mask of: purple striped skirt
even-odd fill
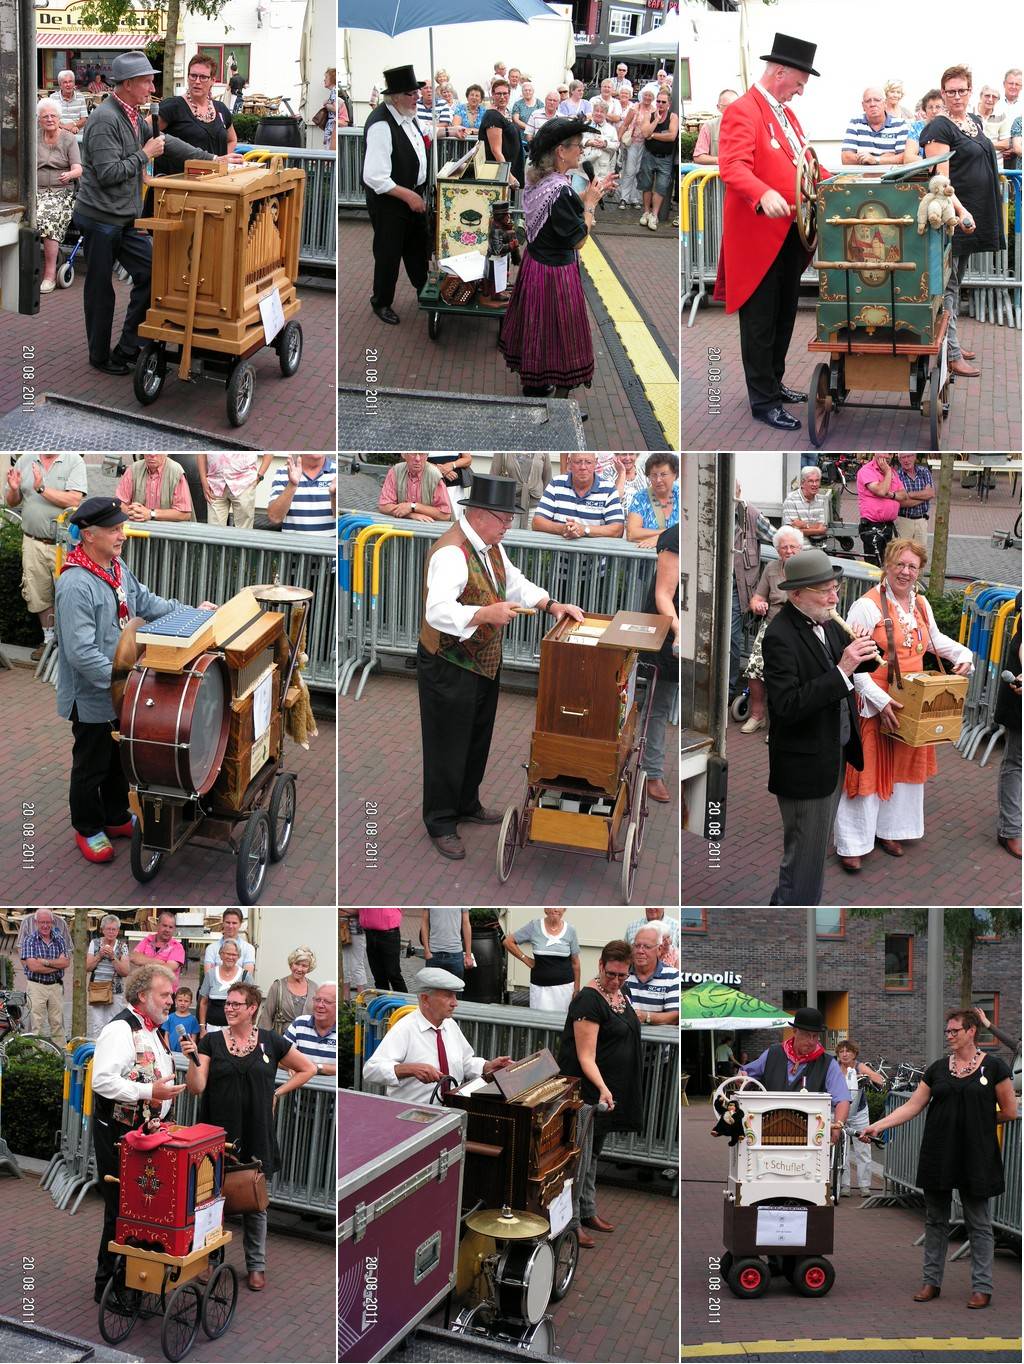
[[[588,313],[577,261],[564,266],[541,265],[534,260],[527,247],[511,299],[501,325],[498,343],[509,369],[519,374],[523,385],[541,387],[548,385],[569,389],[582,385],[591,386],[594,370],[594,358]]]

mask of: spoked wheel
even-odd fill
[[[277,349],[280,369],[283,377],[290,377],[296,373],[300,365],[303,349],[303,335],[301,326],[294,318],[286,324],[278,340]]]
[[[801,1259],[793,1266],[792,1283],[797,1292],[803,1296],[812,1297],[823,1297],[830,1291],[835,1279],[835,1270],[830,1261],[823,1257],[814,1256]]]
[[[428,311],[427,323],[428,325],[428,335],[431,340],[438,341],[441,331],[441,315],[438,310]]]
[[[815,448],[820,448],[824,443],[830,422],[833,405],[830,389],[830,368],[828,362],[821,362],[815,368],[808,397],[808,432],[810,441]]]
[[[574,1227],[565,1229],[556,1239],[553,1246],[554,1262],[554,1280],[551,1295],[551,1301],[561,1301],[569,1290],[576,1271],[579,1255],[578,1235]]]
[[[142,1295],[141,1291],[125,1287],[119,1276],[124,1270],[120,1270],[106,1284],[99,1305],[99,1329],[104,1339],[111,1345],[117,1345],[130,1334],[140,1314]]]
[[[767,1290],[770,1283],[770,1275],[768,1267],[762,1259],[743,1257],[735,1260],[730,1267],[727,1277],[728,1286],[735,1296],[746,1299],[761,1297]]]
[[[937,366],[931,370],[929,378],[929,412],[930,434],[930,450],[935,451],[940,450],[944,417],[941,377],[941,369]]]
[[[182,1359],[191,1349],[198,1334],[201,1308],[199,1288],[190,1282],[176,1288],[168,1299],[161,1330],[161,1344],[165,1357],[173,1364]]]
[[[517,806],[511,805],[505,811],[499,831],[496,856],[496,870],[499,881],[504,884],[509,878],[518,846],[519,822],[519,814]]]
[[[634,885],[636,872],[639,862],[639,848],[636,822],[630,822],[626,833],[622,856],[621,887],[623,899],[626,904],[630,903]]]
[[[151,341],[142,346],[137,357],[133,377],[133,388],[136,398],[141,405],[150,405],[156,401],[159,396],[165,381],[167,369],[163,348],[160,343]]]
[[[249,361],[240,361],[233,370],[227,385],[226,402],[228,419],[232,426],[239,427],[245,423],[250,413],[254,394],[256,374],[254,366]]]
[[[144,836],[143,827],[140,821],[136,819],[132,833],[130,848],[130,865],[134,878],[141,883],[146,883],[153,879],[159,870],[163,857],[162,851],[146,848],[143,842]]]
[[[236,871],[236,890],[239,904],[252,905],[257,902],[263,887],[268,862],[270,858],[271,836],[270,822],[266,811],[259,809],[252,812],[246,824],[238,851]]]
[[[238,1280],[236,1272],[232,1266],[222,1262],[213,1272],[202,1295],[201,1312],[201,1324],[206,1335],[211,1339],[217,1339],[225,1333],[232,1321],[236,1306],[238,1290]]]
[[[632,809],[632,815],[637,827],[636,844],[638,854],[643,847],[648,811],[647,797],[648,779],[646,771],[638,768],[638,774],[636,794]]]
[[[283,859],[287,851],[293,833],[297,800],[295,778],[289,774],[282,774],[276,779],[269,806],[269,817],[271,837],[270,856],[272,861],[277,862]]]
[[[797,162],[796,171],[795,202],[796,223],[801,242],[807,251],[813,253],[817,244],[817,232],[816,219],[818,190],[821,178],[820,163],[812,147],[805,146]]]

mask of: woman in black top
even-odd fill
[[[989,1199],[1004,1191],[1003,1163],[996,1132],[997,1125],[1018,1118],[1011,1070],[1000,1057],[984,1053],[975,1045],[981,1019],[973,1008],[962,1008],[948,1013],[945,1034],[950,1055],[932,1063],[911,1098],[884,1118],[859,1132],[861,1142],[906,1122],[927,1108],[916,1179],[925,1196],[924,1284],[913,1299],[923,1303],[939,1297],[951,1227],[949,1219],[953,1188],[958,1190],[971,1248],[972,1292],[966,1306],[973,1309],[988,1307],[991,1298],[993,1243]]]
[[[210,59],[198,54],[189,61],[186,94],[161,100],[159,108],[160,132],[168,133],[218,157],[233,152],[237,142],[237,134],[233,126],[232,114],[225,104],[212,98],[210,93],[215,67]],[[181,172],[182,167],[175,159],[166,154],[156,159],[154,166],[157,175]]]
[[[519,131],[508,110],[510,90],[506,81],[496,81],[491,87],[492,108],[485,111],[481,119],[478,132],[479,140],[485,146],[487,160],[493,162],[505,161],[511,165],[510,184],[513,188],[521,187],[524,177],[524,153]]]
[[[970,253],[1002,250],[1006,244],[1003,232],[998,164],[994,147],[984,133],[982,118],[968,112],[972,83],[969,68],[955,65],[942,73],[941,88],[948,112],[931,120],[922,130],[918,141],[926,158],[956,153],[934,170],[949,177],[953,185],[959,227],[953,237],[951,270],[943,304],[949,316],[947,335],[950,372],[967,377],[978,377],[980,370],[969,363],[975,353],[961,349],[957,336],[960,284]]]

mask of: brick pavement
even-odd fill
[[[267,347],[253,357],[257,378],[252,414],[244,428],[233,428],[226,417],[224,384],[209,380],[185,384],[177,378],[176,368],[170,369],[158,402],[143,410],[133,395],[131,376],[107,376],[89,366],[84,333],[81,286],[78,280],[71,288],[44,296],[40,314],[34,318],[5,312],[0,337],[0,413],[21,406],[24,363],[35,368],[31,382],[38,393],[54,392],[138,417],[143,412],[164,422],[177,423],[252,443],[254,448],[282,450],[335,449],[335,318],[331,289],[299,287],[304,348],[300,371],[286,382],[281,376],[275,351]],[[113,336],[118,335],[129,286],[115,280],[117,302]]]
[[[267,1287],[258,1298],[245,1289],[241,1221],[228,1222],[234,1236],[226,1255],[241,1277],[236,1313],[228,1331],[218,1341],[210,1341],[201,1330],[188,1358],[196,1364],[229,1364],[233,1361],[332,1361],[336,1359],[336,1289],[335,1252],[330,1240],[317,1240],[297,1226],[296,1234],[286,1235],[270,1230],[267,1245]],[[6,1226],[5,1252],[0,1261],[0,1314],[21,1317],[21,1255],[35,1257],[36,1322],[39,1326],[92,1341],[105,1350],[98,1326],[98,1309],[92,1299],[94,1261],[102,1217],[99,1193],[91,1190],[74,1216],[57,1210],[48,1192],[40,1189],[37,1178],[27,1173],[21,1180],[0,1174]],[[138,1322],[122,1348],[133,1357],[162,1362],[159,1319]]]
[[[925,797],[925,834],[921,841],[906,844],[905,857],[895,860],[877,849],[865,859],[860,874],[845,874],[831,851],[826,863],[822,905],[910,905],[923,903],[1012,905],[1020,903],[1021,865],[995,843],[996,783],[1002,746],[997,747],[985,768],[966,760],[948,744],[937,746],[938,773],[927,785]],[[721,844],[721,869],[708,869],[706,842],[691,833],[683,833],[682,876],[684,904],[767,905],[782,852],[782,826],[776,800],[767,793],[768,752],[763,733],[741,735],[739,724],[730,720],[727,742],[728,786],[726,833]]]
[[[57,715],[54,689],[22,667],[0,673],[0,688],[5,714],[18,716],[17,743],[5,748],[4,792],[0,805],[0,862],[4,867],[4,901],[11,905],[58,904],[202,904],[212,906],[236,903],[234,857],[191,844],[166,859],[155,879],[143,887],[131,875],[126,839],[116,842],[117,860],[107,865],[86,864],[74,846],[68,818],[67,795],[71,748],[70,725]],[[335,725],[333,717],[318,717],[320,732],[307,751],[286,740],[285,769],[297,772],[297,820],[285,861],[268,866],[263,904],[333,904],[335,883]],[[23,870],[20,852],[23,801],[34,803],[37,852],[35,870]]]
[[[365,347],[377,348],[377,380],[379,387],[509,396],[520,395],[519,379],[507,367],[497,345],[498,324],[495,320],[447,319],[437,343],[427,339],[425,315],[418,312],[415,293],[403,272],[400,277],[394,306],[402,321],[398,327],[384,325],[369,309],[372,274],[371,233],[368,221],[345,214],[340,221],[339,256],[345,263],[339,286],[339,383],[361,385],[365,383]],[[595,449],[642,449],[646,447],[622,384],[591,315],[596,367],[592,389],[577,389],[573,395],[589,415],[587,437]],[[616,262],[636,259],[636,266],[623,265],[626,279],[639,294],[641,280],[650,274],[666,300],[676,299],[677,259],[668,236],[663,240],[648,232],[651,244],[608,240],[609,257],[614,250]],[[661,303],[654,323],[670,341],[673,329]]]
[[[418,714],[414,679],[388,674],[371,676],[361,700],[339,698],[339,720],[343,743],[340,765],[340,897],[343,904],[443,904],[461,902],[480,904],[619,904],[621,863],[530,846],[518,851],[509,881],[502,887],[494,871],[498,828],[468,824],[461,830],[467,849],[466,861],[450,862],[434,852],[421,822],[421,772]],[[502,691],[489,762],[481,795],[485,804],[502,807],[511,803],[522,804],[535,697]],[[633,894],[633,904],[673,904],[678,893],[678,826],[673,807],[652,804]],[[365,818],[364,801],[378,801],[380,859],[378,869],[365,869],[363,852]],[[677,788],[677,731],[669,728],[665,781],[670,791]]]
[[[669,226],[663,225],[658,235],[641,228],[631,235],[607,235],[599,218],[594,239],[641,307],[674,359],[677,373],[679,360],[679,316],[678,301],[671,289],[666,287],[666,257],[676,258],[678,247],[678,234]]]
[[[955,474],[952,490],[950,512],[950,533],[952,537],[982,537],[987,541],[993,532],[1011,530],[1021,507],[1021,490],[1012,491],[1009,477],[1002,473],[995,476],[996,487],[983,500],[979,499],[977,489],[962,486],[961,475]],[[844,522],[855,524],[859,519],[856,492],[848,492],[841,497],[841,517]],[[934,511],[929,518],[929,539],[934,536]],[[1019,551],[1016,556],[1019,576]]]
[[[764,1297],[746,1302],[721,1289],[721,1323],[708,1322],[708,1256],[721,1256],[722,1190],[727,1170],[726,1142],[710,1135],[713,1117],[708,1103],[697,1100],[682,1110],[682,1285],[683,1297],[682,1336],[684,1343],[800,1340],[871,1336],[893,1341],[923,1335],[945,1338],[1020,1337],[1020,1255],[996,1252],[993,1301],[988,1311],[968,1318],[965,1305],[970,1289],[968,1256],[947,1266],[941,1299],[922,1305],[910,1300],[921,1283],[921,1248],[912,1245],[923,1229],[923,1212],[889,1207],[861,1209],[859,1198],[841,1200],[835,1216],[834,1286],[822,1304],[798,1296],[783,1278],[775,1280]],[[814,1359],[811,1352],[794,1358]],[[963,1357],[948,1351],[947,1359]]]
[[[799,432],[778,432],[752,419],[747,402],[740,359],[738,321],[718,306],[699,310],[695,324],[684,332],[682,392],[683,411],[682,444],[688,449],[790,449],[807,447],[806,408],[801,404],[789,408],[803,425]],[[957,379],[951,390],[950,410],[942,438],[942,448],[960,450],[1013,451],[1021,449],[1021,334],[1014,329],[978,322],[965,316],[961,325],[963,344],[977,352],[981,379]],[[836,450],[928,448],[929,422],[903,402],[902,411],[847,408],[834,415],[824,448]],[[806,389],[819,356],[805,349],[816,331],[813,306],[802,304],[790,348],[786,379],[792,387]],[[721,348],[722,413],[709,417],[706,399],[709,346]],[[897,394],[851,393],[851,401],[895,402]]]

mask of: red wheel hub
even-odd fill
[[[811,1289],[818,1290],[822,1288],[826,1280],[826,1275],[824,1270],[819,1266],[812,1266],[807,1269],[804,1276],[804,1283]]]
[[[742,1287],[747,1290],[753,1290],[757,1288],[761,1285],[763,1278],[763,1272],[756,1267],[750,1266],[741,1271],[739,1275],[739,1281]]]

